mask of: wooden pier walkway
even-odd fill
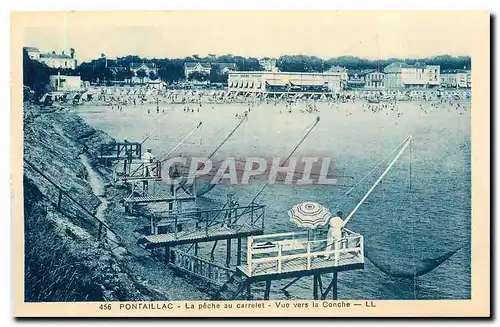
[[[218,224],[202,228],[181,232],[162,234],[144,236],[136,242],[147,249],[185,244],[197,243],[232,239],[241,238],[263,234],[263,229],[259,226],[252,226],[246,225],[230,227]]]
[[[281,264],[281,272],[278,272],[277,263],[275,262],[265,262],[253,265],[251,274],[248,265],[242,265],[237,267],[243,274],[256,280],[262,279],[263,280],[291,278],[301,276],[313,275],[316,273],[338,272],[347,270],[360,269],[364,269],[364,264],[362,259],[362,255],[355,255],[348,253],[342,253],[339,257],[337,264],[332,257],[322,256],[318,256],[310,259],[310,263],[308,265],[308,258],[304,257],[295,258],[288,260],[284,260]]]
[[[125,198],[123,202],[127,205],[131,204],[150,203],[166,202],[181,201],[191,201],[195,200],[195,196],[185,195],[179,195],[175,196],[171,195],[148,195],[144,196],[134,197]]]

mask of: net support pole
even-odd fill
[[[347,223],[356,212],[363,203],[389,171],[403,153],[410,143],[412,138],[413,137],[409,136],[406,139],[405,143],[401,149],[394,158],[389,164],[388,166],[364,196],[356,206],[346,218],[344,221],[343,225],[345,226]]]

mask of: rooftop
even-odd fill
[[[200,65],[205,68],[209,68],[212,66],[208,63],[200,62],[188,62],[183,65],[186,67],[194,67],[198,65]]]
[[[297,75],[305,75],[309,76],[318,75],[336,75],[339,73],[333,72],[282,72],[262,71],[238,71],[236,72],[229,72],[229,75],[238,75],[242,74],[249,75]]]
[[[344,67],[338,66],[333,66],[329,68],[326,72],[345,72],[348,70]]]
[[[236,69],[237,67],[235,63],[212,63],[212,66],[215,66],[219,68],[220,69],[228,68],[231,69]]]
[[[43,53],[39,55],[41,56],[39,57],[44,58],[48,58],[65,59],[74,59],[70,56],[65,54],[47,53]]]
[[[154,63],[131,63],[130,66],[131,69],[138,69],[143,66],[147,67],[149,69],[155,69],[156,67]]]
[[[464,69],[446,69],[448,70],[443,70],[441,74],[449,74],[464,73],[468,73],[471,71]]]
[[[29,52],[40,52],[38,48],[34,47],[24,47],[23,49]]]

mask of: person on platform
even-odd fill
[[[152,155],[152,151],[149,147],[146,152],[143,154],[142,158],[144,166],[143,173],[143,175],[147,177],[150,176],[150,169],[155,158],[153,154]]]
[[[342,218],[342,212],[338,211],[335,217],[331,218],[329,224],[329,228],[327,236],[327,244],[326,251],[330,251],[337,250],[341,248],[341,240],[344,233],[343,232],[344,226],[344,222]],[[335,262],[339,262],[338,261],[339,252],[335,252],[334,256],[335,258]],[[331,257],[331,254],[328,256]]]

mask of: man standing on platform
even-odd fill
[[[144,153],[142,157],[143,165],[143,176],[145,177],[149,177],[150,175],[150,168],[155,158],[150,148],[149,147],[145,153]],[[148,189],[148,181],[144,179],[143,184],[143,196],[147,195]]]
[[[339,250],[341,246],[341,241],[343,233],[344,223],[342,216],[342,211],[337,211],[336,216],[330,219],[329,228],[327,236],[327,244],[326,251],[328,251]],[[335,254],[335,262],[338,262],[339,253],[336,251]],[[331,254],[328,256],[331,257]]]
[[[146,152],[143,154],[142,158],[144,166],[143,171],[143,176],[147,177],[150,176],[150,169],[151,165],[153,162],[155,157],[154,156],[152,153],[152,151],[149,147]]]

